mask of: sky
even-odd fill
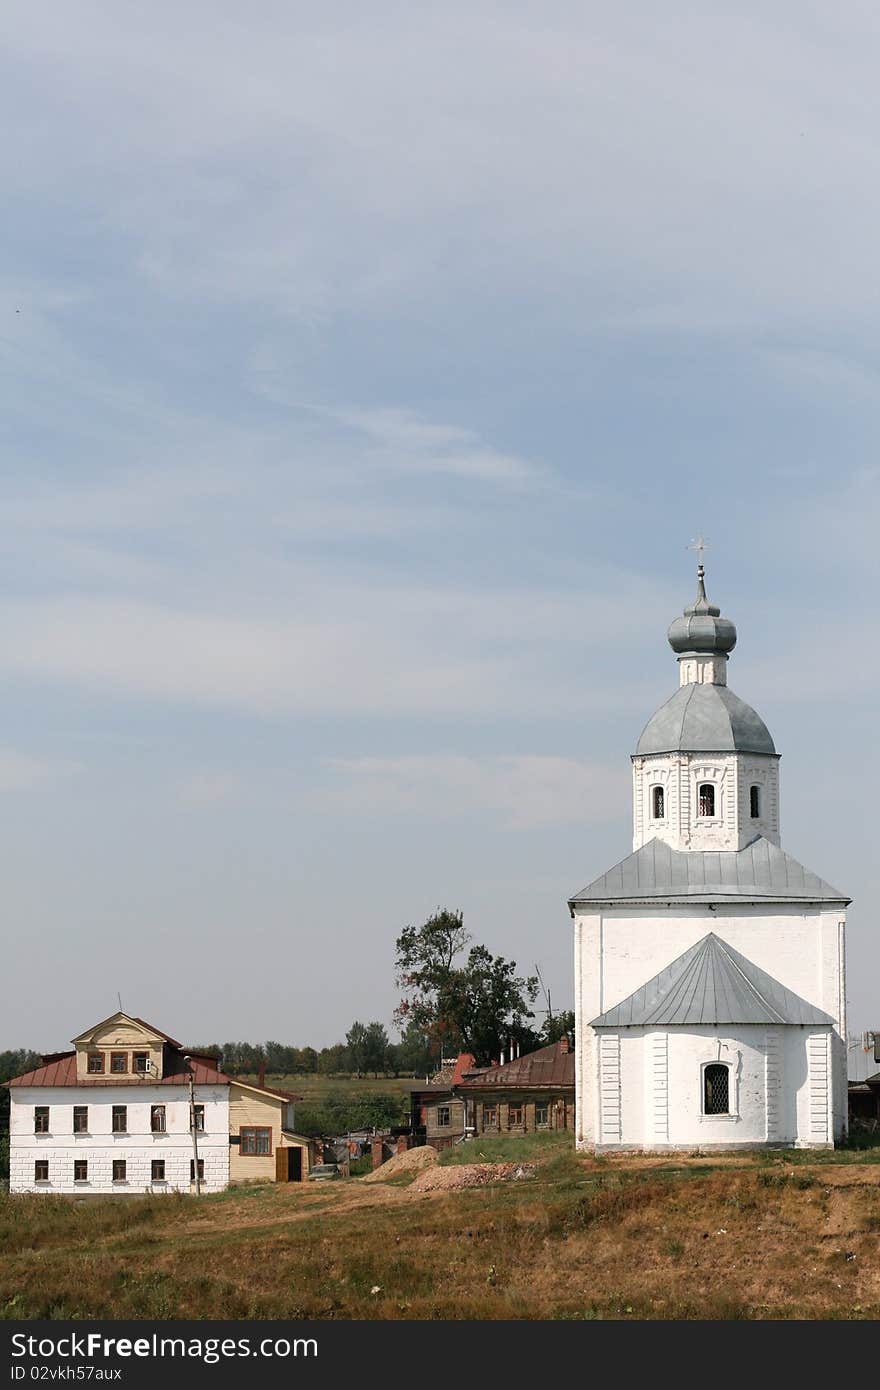
[[[341,1039],[354,1019],[393,1021],[395,937],[442,906],[461,910],[475,940],[543,977],[555,1010],[573,1005],[572,930],[566,899],[631,850],[630,757],[645,721],[678,685],[665,628],[694,594],[693,536],[706,533],[708,593],[739,628],[729,685],[763,715],[781,752],[783,847],[854,899],[847,928],[849,1029],[878,1027],[876,602],[880,419],[879,12],[874,4],[792,3],[459,3],[143,2],[7,3],[0,17],[3,215],[0,231],[0,804],[4,914],[0,1047],[58,1048],[119,1005],[189,1043],[262,1038],[321,1048]]]

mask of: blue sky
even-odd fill
[[[2,14],[3,218],[0,272],[0,602],[6,983],[0,1046],[58,1047],[117,1004],[190,1041],[247,1037],[330,1045],[356,1017],[391,1022],[394,937],[441,905],[460,907],[474,936],[531,971],[537,961],[559,1008],[572,1003],[569,896],[631,848],[629,758],[643,724],[678,681],[664,630],[693,593],[692,536],[707,533],[709,593],[740,630],[729,683],[764,716],[782,753],[782,842],[793,855],[853,896],[848,949],[850,1027],[876,1026],[876,535],[880,406],[877,131],[880,19],[874,6],[817,4],[629,4],[329,4],[131,3],[35,7],[10,0]]]

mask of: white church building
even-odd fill
[[[697,598],[669,628],[668,640],[678,658],[681,686],[646,723],[633,758],[633,852],[569,900],[575,936],[576,1089],[577,1146],[589,1150],[720,1150],[772,1146],[828,1148],[846,1135],[847,1105],[844,951],[846,896],[784,852],[780,843],[779,758],[772,737],[758,714],[727,687],[728,656],[737,641],[736,628],[706,599],[703,564],[699,564]]]

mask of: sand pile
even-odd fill
[[[511,1162],[507,1163],[485,1163],[431,1168],[418,1176],[411,1186],[410,1191],[417,1192],[446,1189],[455,1189],[476,1187],[499,1181],[524,1179],[534,1177],[536,1166]]]
[[[363,1177],[364,1183],[386,1181],[399,1174],[429,1168],[437,1162],[438,1151],[429,1145],[422,1145],[405,1151],[394,1156],[379,1167]]]

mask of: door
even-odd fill
[[[287,1160],[286,1156],[290,1151],[280,1146],[276,1150],[276,1181],[282,1182],[287,1180]]]
[[[302,1150],[299,1146],[293,1147],[287,1148],[288,1160],[288,1181],[301,1182],[303,1174],[302,1169]]]

